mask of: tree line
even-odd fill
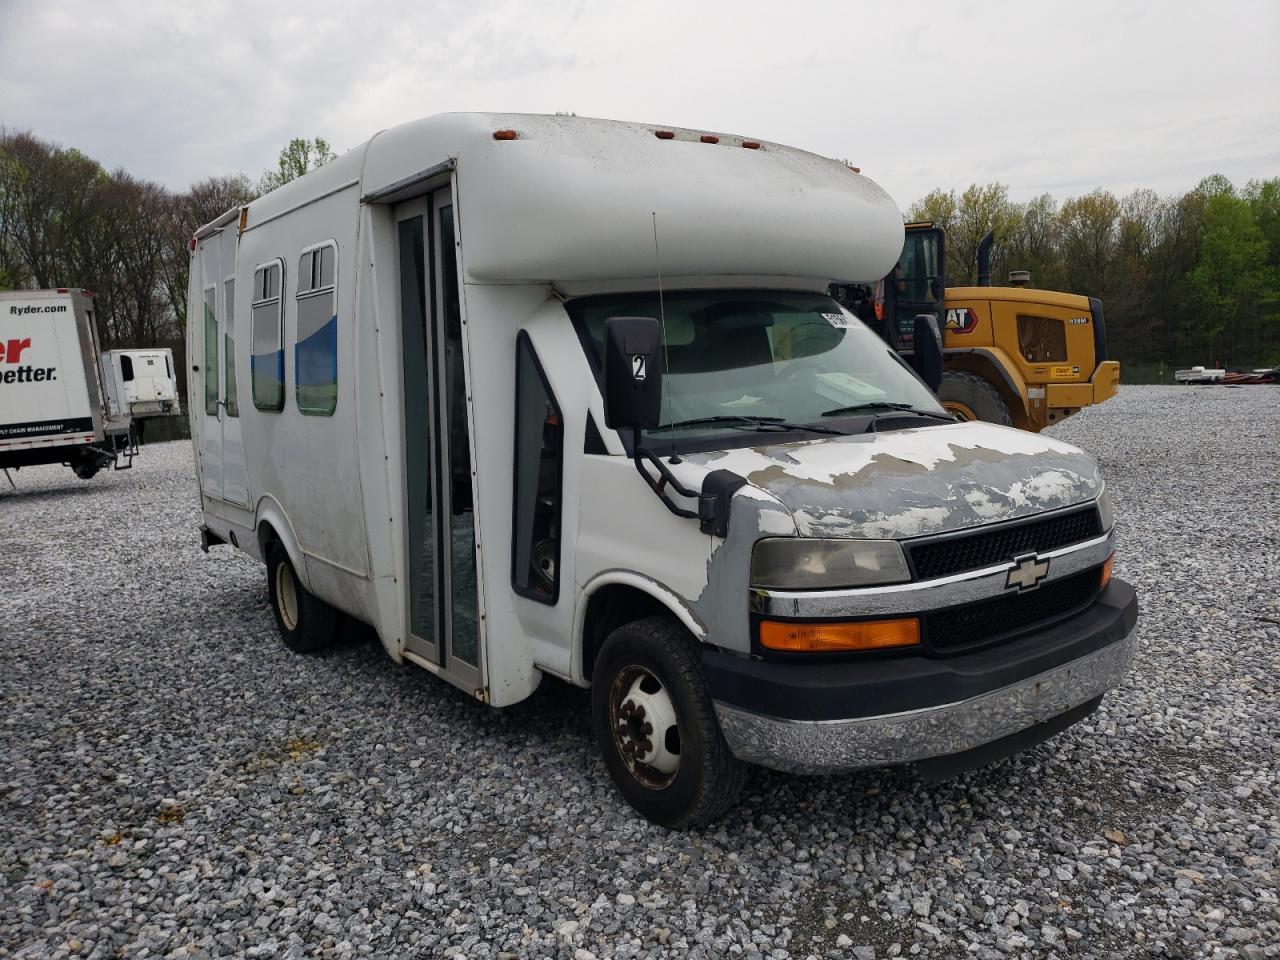
[[[95,309],[102,348],[168,346],[180,358],[184,352],[190,238],[198,227],[334,157],[326,141],[294,139],[281,151],[277,167],[264,172],[256,183],[243,174],[207,177],[179,193],[121,170],[110,172],[79,150],[61,147],[26,132],[0,131],[0,289],[87,288],[95,293]],[[185,391],[185,363],[177,363],[181,388]]]
[[[946,232],[948,284],[955,286],[976,281],[976,249],[983,234],[993,228],[992,283],[1001,284],[1011,270],[1030,270],[1031,286],[1099,297],[1104,303],[1111,352],[1122,364],[1122,378],[1159,365],[1169,368],[1196,364],[1252,367],[1280,365],[1280,178],[1251,181],[1239,190],[1225,176],[1209,176],[1182,196],[1161,196],[1145,188],[1121,197],[1100,189],[1059,203],[1047,193],[1025,203],[1011,202],[1004,184],[974,185],[961,193],[934,190],[910,207],[910,219],[932,221]]]
[[[934,190],[910,207],[910,219],[933,221],[946,231],[948,284],[961,285],[976,280],[975,248],[985,231],[994,230],[993,283],[1001,284],[1010,270],[1029,270],[1033,286],[1100,297],[1105,305],[1112,354],[1136,374],[1142,367],[1228,364],[1248,367],[1280,364],[1280,178],[1250,182],[1239,189],[1223,176],[1210,176],[1182,196],[1164,196],[1142,189],[1120,198],[1103,189],[1059,202],[1046,193],[1026,203],[1013,202],[1004,184],[973,185],[962,192]],[[95,290],[100,334],[104,347],[170,346],[181,355],[187,314],[188,245],[195,228],[334,157],[323,139],[294,139],[281,151],[277,165],[255,181],[243,174],[208,177],[179,193],[119,170],[110,172],[80,151],[51,143],[29,133],[0,130],[0,289],[80,286]]]

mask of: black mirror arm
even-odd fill
[[[633,432],[633,462],[646,484],[673,514],[682,518],[699,519],[700,515],[697,511],[689,510],[678,506],[666,495],[662,488],[669,484],[679,495],[695,500],[699,500],[699,493],[686,487],[679,482],[658,456],[640,444],[640,431],[637,427]],[[645,461],[654,466],[662,479],[655,482],[644,466]]]

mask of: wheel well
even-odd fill
[[[1027,413],[1027,401],[1010,384],[1008,379],[993,360],[978,354],[966,353],[947,353],[945,357],[945,372],[965,372],[979,377],[991,384],[1000,395],[1009,410],[1014,426],[1021,429],[1032,429]]]
[[[596,655],[611,632],[623,624],[655,615],[671,616],[671,612],[661,601],[639,589],[625,584],[611,584],[600,588],[589,598],[584,620],[582,639],[582,667],[584,679],[590,681]]]
[[[270,523],[265,520],[258,524],[257,533],[257,538],[262,558],[266,560],[267,551],[270,544],[281,542],[279,536]]]

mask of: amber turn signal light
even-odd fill
[[[1100,588],[1105,589],[1112,579],[1114,560],[1114,553],[1107,558],[1101,569]]]
[[[760,644],[767,649],[790,652],[834,652],[872,650],[918,645],[920,641],[919,618],[827,623],[804,623],[773,621],[761,621],[759,628]]]

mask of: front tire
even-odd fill
[[[592,679],[592,713],[594,730],[610,775],[628,802],[649,821],[671,829],[686,829],[711,821],[735,805],[745,777],[744,765],[733,756],[721,733],[699,664],[694,640],[668,617],[651,617],[623,625],[611,633],[597,656]]]
[[[278,542],[272,542],[266,552],[269,597],[281,637],[289,649],[297,653],[313,653],[331,646],[336,636],[337,610],[309,592],[300,582],[286,552]]]
[[[936,394],[945,408],[969,421],[978,420],[1012,427],[1012,417],[1008,406],[998,390],[988,381],[976,375],[961,371],[947,371],[944,376]]]

